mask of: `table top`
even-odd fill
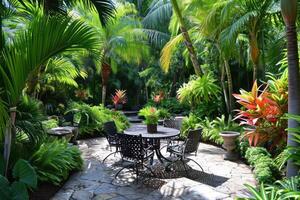
[[[157,133],[148,133],[147,130],[147,126],[145,125],[135,125],[130,128],[125,130],[124,133],[124,134],[133,135],[142,135],[143,138],[147,138],[162,139],[174,137],[179,135],[181,131],[176,129],[159,126],[157,128]]]

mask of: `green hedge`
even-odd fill
[[[280,178],[280,173],[274,161],[271,157],[271,155],[265,148],[261,147],[250,147],[252,148],[248,148],[246,152],[245,157],[248,162],[254,169],[254,173],[257,180],[261,183],[272,183],[278,179]]]

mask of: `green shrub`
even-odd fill
[[[48,119],[50,120],[46,120],[42,121],[42,123],[44,130],[49,130],[49,129],[58,127],[58,123],[59,124],[57,119]]]
[[[292,178],[276,181],[275,184],[270,185],[266,185],[262,183],[258,189],[254,187],[247,184],[245,184],[245,185],[251,194],[252,198],[237,198],[237,200],[254,200],[252,199],[264,200],[271,199],[269,200],[286,199],[299,199],[300,197],[300,181],[299,177],[290,177]]]
[[[188,83],[184,83],[178,90],[177,92],[178,98],[181,103],[187,103],[192,107],[190,108],[195,108],[199,105],[210,102],[219,96],[221,92],[221,89],[216,83],[217,80],[213,77],[211,73],[209,73],[199,77],[192,77]]]
[[[159,118],[162,119],[170,119],[171,117],[171,115],[167,109],[161,108],[157,111],[159,111]]]
[[[58,185],[68,178],[70,172],[74,170],[80,170],[83,165],[83,161],[81,157],[81,154],[79,150],[76,146],[69,146],[68,142],[64,140],[50,140],[42,144],[38,150],[34,153],[30,159],[30,162],[35,169],[37,173],[39,181],[45,182],[49,182],[53,184]]]
[[[247,141],[249,140],[244,140],[244,139],[240,141],[239,141],[238,145],[237,145],[239,149],[240,154],[244,159],[245,157],[245,155],[247,150],[250,146],[249,142]]]
[[[241,128],[237,123],[233,122],[231,116],[227,117],[229,118],[227,120],[223,114],[221,117],[217,117],[215,120],[211,121],[206,117],[201,123],[201,127],[203,128],[203,140],[206,141],[210,141],[215,143],[219,145],[223,144],[223,139],[220,135],[221,132],[224,131],[235,131],[240,132]]]
[[[158,103],[157,103],[152,100],[148,101],[145,107],[150,106],[154,106],[158,108],[159,109],[164,109],[169,110],[167,111],[173,115],[176,114],[185,114],[189,112],[190,110],[189,106],[188,105],[183,103],[179,103],[179,102],[176,98],[170,97],[172,98],[166,98],[162,100]]]
[[[245,157],[250,165],[253,166],[256,162],[261,156],[266,157],[271,157],[271,155],[269,153],[265,148],[261,147],[251,147],[253,148],[248,148],[248,150],[246,152]]]
[[[180,137],[185,138],[186,138],[189,131],[189,130],[193,130],[201,127],[200,123],[201,119],[196,116],[197,115],[191,114],[189,116],[184,118],[182,124],[181,130],[181,134]]]
[[[121,113],[117,111],[113,111],[106,108],[100,105],[101,106],[91,106],[87,104],[83,103],[79,103],[73,102],[69,105],[69,111],[76,110],[75,119],[75,120],[79,122],[79,137],[86,137],[97,136],[101,136],[103,132],[103,124],[108,121],[112,121],[111,120],[115,121],[118,131],[121,131],[129,127],[129,123],[127,118]]]
[[[246,152],[245,157],[250,165],[254,168],[254,173],[257,180],[261,183],[271,183],[278,179],[280,177],[280,173],[274,161],[269,153],[265,148],[261,147],[250,147],[252,148],[248,148]]]
[[[34,99],[29,97],[30,96],[22,96],[17,106],[16,122],[17,138],[18,142],[27,143],[33,146],[37,145],[43,141],[46,134],[42,126],[41,120],[42,121],[46,119],[46,117],[44,113],[43,114],[42,103],[39,101]]]

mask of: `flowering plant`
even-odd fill
[[[164,94],[161,90],[159,93],[160,94],[158,94],[153,97],[153,101],[156,103],[160,103],[164,98]]]
[[[127,102],[126,91],[127,90],[116,90],[114,95],[112,97],[112,101],[114,105],[123,104],[125,104]]]
[[[149,106],[147,107],[146,107],[140,110],[139,113],[140,116],[144,116],[145,118],[145,119],[144,123],[148,125],[150,125],[157,124],[159,119],[159,114],[160,114],[159,110],[154,107]]]
[[[245,135],[248,139],[250,144],[254,146],[267,143],[271,141],[272,143],[270,147],[271,148],[278,145],[286,139],[286,121],[283,117],[287,110],[287,101],[283,100],[283,99],[287,98],[287,94],[284,91],[284,96],[277,98],[280,94],[275,90],[268,85],[262,90],[261,89],[263,86],[258,87],[256,80],[253,85],[252,90],[248,92],[244,90],[240,90],[240,94],[235,94],[233,95],[242,106],[235,118],[240,120],[240,125],[248,125],[254,128],[251,128],[245,131]],[[275,82],[271,82],[272,86],[276,85],[276,80]]]

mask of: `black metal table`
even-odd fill
[[[124,134],[133,135],[137,136],[140,135],[141,135],[143,139],[144,139],[152,144],[156,155],[158,159],[162,164],[164,159],[165,160],[170,161],[169,159],[165,158],[162,154],[160,150],[160,140],[163,139],[167,139],[175,137],[179,135],[181,131],[176,129],[159,126],[157,128],[157,133],[149,133],[148,134],[146,125],[135,125],[130,128],[124,131]]]

